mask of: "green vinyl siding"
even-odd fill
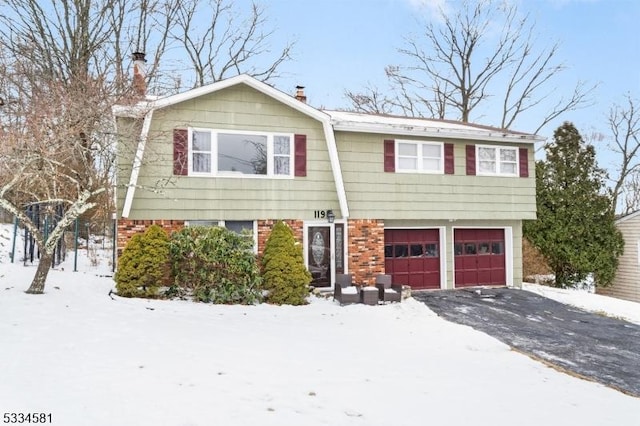
[[[238,220],[292,218],[312,219],[314,210],[333,209],[339,215],[338,200],[323,130],[321,123],[245,85],[241,84],[155,111],[141,169],[129,219],[165,219],[202,220],[212,218],[223,220]],[[202,177],[173,175],[173,129],[188,127],[296,134],[304,134],[307,138],[307,176],[288,178],[242,177]],[[119,210],[122,211],[125,190],[118,191]],[[128,182],[129,172],[123,172],[118,178],[118,182]],[[132,157],[124,158],[120,161],[130,166]]]
[[[615,225],[622,233],[625,241],[624,252],[619,258],[619,263],[613,283],[610,287],[600,287],[596,288],[596,293],[628,300],[636,302],[640,302],[640,214],[633,214],[635,215],[627,220],[622,220]]]
[[[336,136],[351,218],[410,219],[440,219],[511,220],[534,219],[536,210],[533,150],[531,145],[507,144],[504,146],[529,147],[529,177],[466,176],[466,147],[474,141],[425,138],[345,132],[338,132]],[[388,139],[398,139],[422,141],[434,141],[454,144],[454,174],[384,173],[384,141]],[[499,145],[499,143],[481,143],[488,145]]]

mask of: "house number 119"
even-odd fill
[[[315,210],[314,213],[314,218],[317,219],[326,219],[327,215],[326,211],[324,210]]]

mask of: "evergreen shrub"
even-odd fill
[[[307,298],[310,289],[309,285],[312,279],[311,275],[305,267],[301,245],[296,244],[293,232],[284,222],[279,221],[274,226],[266,242],[262,259],[263,275],[263,285],[267,293],[267,302],[275,304],[303,305],[307,303]]]
[[[158,225],[152,225],[142,234],[135,234],[125,247],[118,263],[118,269],[115,275],[117,294],[124,297],[157,297],[159,289],[168,284],[170,279],[168,259],[169,261],[169,238],[166,232]]]
[[[177,295],[191,295],[198,301],[222,304],[253,304],[261,301],[260,285],[261,281],[259,268],[253,249],[253,237],[248,234],[239,234],[221,227],[187,227],[171,235],[170,254],[174,284],[170,291]]]

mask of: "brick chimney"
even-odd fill
[[[306,87],[299,85],[297,85],[296,88],[296,93],[295,98],[300,101],[304,103],[306,103],[307,99],[306,94],[305,96],[304,89]]]
[[[132,54],[133,60],[133,87],[135,94],[144,97],[146,94],[146,66],[145,53],[141,52],[135,52]]]

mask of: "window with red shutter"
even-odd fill
[[[528,149],[526,148],[519,148],[519,173],[520,177],[529,177],[528,156]]]
[[[174,129],[173,134],[173,171],[174,175],[188,175],[188,129]]]
[[[476,150],[475,145],[466,145],[466,175],[476,175]]]
[[[306,135],[296,134],[294,137],[294,154],[295,158],[294,171],[294,175],[297,177],[305,177],[307,174],[306,160],[307,148],[307,144]]]
[[[391,173],[395,172],[395,140],[384,140],[384,171],[387,172],[391,172]]]
[[[444,168],[445,174],[454,174],[455,167],[454,162],[454,145],[450,143],[444,143],[444,164],[445,164]]]

